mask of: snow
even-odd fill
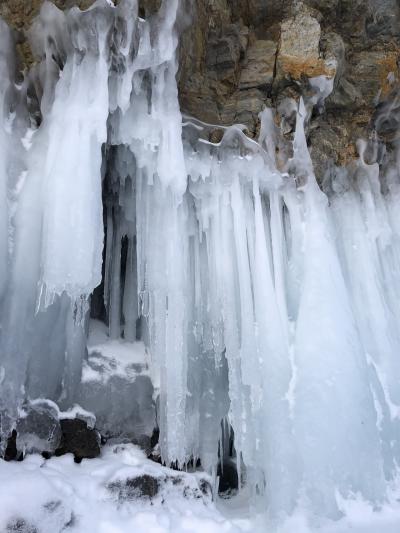
[[[221,532],[232,533],[342,533],[398,533],[400,525],[400,502],[394,491],[390,500],[377,509],[357,498],[347,501],[339,499],[339,505],[345,516],[336,523],[319,519],[319,523],[312,525],[303,512],[297,511],[280,525],[276,525],[261,514],[250,516],[245,495],[241,495],[232,500],[212,501],[208,498],[198,498],[184,497],[182,488],[169,480],[156,497],[120,500],[107,486],[143,475],[148,475],[159,479],[183,477],[186,487],[196,487],[198,480],[205,477],[200,472],[187,474],[174,471],[148,460],[140,450],[132,445],[106,446],[100,458],[74,463],[72,455],[45,460],[39,455],[28,456],[22,463],[12,463],[0,462],[0,531],[15,531],[6,527],[24,521],[26,528],[18,531],[29,531],[28,526],[34,526],[38,533],[59,533],[66,530],[72,533],[87,533],[92,530],[98,533],[126,533],[133,531],[140,533],[217,533]]]
[[[105,384],[112,376],[117,376],[129,380],[135,380],[138,374],[148,375],[149,359],[146,348],[143,342],[130,342],[123,339],[110,339],[107,326],[99,320],[91,320],[89,326],[89,332],[87,344],[88,350],[88,361],[84,363],[82,371],[82,382],[99,381]]]
[[[96,418],[93,413],[84,409],[79,405],[76,404],[65,411],[61,411],[58,405],[54,402],[50,400],[38,398],[30,401],[29,404],[19,409],[19,418],[20,420],[26,417],[29,412],[27,409],[37,407],[46,409],[50,412],[54,412],[55,418],[59,420],[68,419],[73,419],[78,418],[87,422],[88,427],[92,428],[95,426]]]
[[[39,456],[31,455],[22,463],[0,463],[0,530],[4,532],[13,519],[19,519],[38,528],[41,533],[57,533],[62,531],[66,524],[70,524],[66,529],[72,533],[86,533],[90,531],[109,533],[121,533],[131,531],[142,533],[184,532],[189,531],[206,533],[219,531],[236,532],[241,531],[218,512],[212,502],[201,498],[184,498],[181,488],[171,482],[161,489],[161,493],[151,500],[144,498],[120,503],[106,486],[111,484],[142,475],[147,475],[164,478],[168,475],[171,479],[182,476],[187,487],[196,486],[199,474],[182,474],[168,469],[146,459],[143,452],[131,445],[104,448],[101,458],[75,464],[71,455],[46,461]]]

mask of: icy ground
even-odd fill
[[[124,379],[128,379],[136,380],[139,368],[141,374],[147,374],[149,364],[148,355],[143,342],[129,342],[122,339],[110,339],[107,326],[98,320],[91,320],[89,326],[88,347],[89,361],[84,363],[82,371],[82,382],[95,381],[106,383],[109,378],[113,376],[118,376]]]
[[[6,463],[0,460],[0,533],[16,531],[23,533],[58,533],[64,531],[72,533],[179,533],[183,532],[210,533],[272,532],[281,533],[400,533],[400,492],[378,511],[374,511],[362,502],[343,502],[341,508],[347,516],[337,523],[326,523],[312,527],[308,525],[303,513],[299,512],[278,528],[260,516],[255,519],[249,519],[239,496],[234,500],[212,502],[208,496],[193,496],[192,488],[205,476],[198,474],[183,474],[186,491],[173,482],[166,483],[155,497],[124,498],[109,489],[113,486],[124,486],[124,481],[146,474],[158,478],[171,479],[182,474],[165,468],[147,459],[141,451],[132,445],[104,447],[101,459],[85,460],[80,464],[75,464],[71,455],[45,460],[39,455],[28,456],[23,462]]]

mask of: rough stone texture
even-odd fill
[[[17,438],[17,434],[16,430],[13,430],[7,441],[7,446],[4,455],[3,459],[6,461],[12,461],[17,459],[18,455],[17,444],[16,442]]]
[[[151,499],[157,496],[160,486],[159,480],[155,477],[145,474],[133,478],[129,478],[121,482],[122,481],[113,482],[108,485],[108,489],[115,495],[116,495],[119,502],[130,501],[138,499],[138,498]]]
[[[394,99],[394,90],[398,85],[399,75],[400,9],[399,0],[235,0],[193,0],[195,14],[181,40],[179,78],[181,106],[184,112],[209,123],[227,125],[237,122],[246,124],[249,136],[256,136],[259,126],[258,114],[266,105],[277,110],[277,122],[285,126],[284,136],[292,135],[292,128],[279,112],[287,98],[297,100],[301,94],[309,94],[308,78],[322,74],[335,77],[334,90],[325,103],[325,109],[313,115],[308,131],[312,155],[318,177],[322,178],[328,164],[346,164],[356,156],[355,143],[360,136],[368,138],[376,121],[377,110]],[[30,64],[32,58],[22,35],[39,9],[42,0],[0,0],[0,15],[17,30],[24,65]],[[149,16],[157,10],[161,0],[141,0],[139,7],[142,16]],[[59,7],[64,8],[77,4],[82,8],[88,7],[94,0],[53,0]]]
[[[246,123],[250,137],[258,133],[258,112],[267,106],[277,109],[277,122],[284,127],[283,136],[292,134],[294,124],[280,113],[288,99],[298,99],[301,94],[309,94],[308,78],[320,75],[335,77],[334,90],[327,100],[321,114],[313,115],[308,131],[311,152],[317,176],[320,180],[330,164],[347,164],[357,156],[355,144],[359,137],[368,138],[373,128],[372,121],[377,109],[393,99],[393,91],[399,84],[399,63],[400,9],[397,0],[271,0],[267,3],[262,0],[250,0],[239,2],[232,0],[196,0],[197,11],[194,22],[182,40],[180,90],[183,110],[199,119],[215,124]],[[216,51],[221,61],[207,61],[211,51]]]
[[[321,58],[320,53],[321,27],[317,19],[306,12],[301,12],[296,15],[282,22],[279,46],[279,52],[277,58],[277,77],[288,77],[294,80],[299,80],[303,76],[310,78],[322,75],[331,77],[335,76],[336,70],[336,65]]]
[[[124,377],[116,375],[111,376],[105,383],[100,380],[82,382],[78,392],[78,404],[88,411],[96,414],[96,427],[106,440],[113,439],[124,441],[133,442],[149,452],[152,448],[151,441],[156,424],[156,413],[153,398],[154,387],[149,376],[140,374],[143,370],[139,364],[127,368],[127,375]],[[92,355],[86,364],[92,370],[100,370],[101,358]]]
[[[275,62],[277,50],[276,43],[268,40],[256,40],[248,47],[245,59],[243,62],[240,75],[239,86],[239,90],[249,89],[259,87],[266,87],[270,88],[274,79]]]
[[[23,519],[18,518],[7,524],[6,529],[6,533],[38,533],[38,529],[33,525],[28,523]]]
[[[0,0],[0,16],[3,18],[16,29],[23,30],[28,28],[32,20],[38,13],[43,2],[43,0]],[[52,2],[61,9],[65,9],[77,5],[82,9],[85,9],[91,5],[95,0],[55,0]]]
[[[169,497],[176,495],[192,500],[202,500],[205,505],[213,500],[212,488],[209,480],[194,474],[173,472],[166,469],[167,474],[161,475],[159,469],[156,475],[150,472],[130,476],[125,479],[118,479],[109,483],[107,489],[117,501],[120,504],[140,499],[153,501],[156,498],[163,502]]]
[[[56,455],[59,456],[68,453],[73,453],[76,462],[80,462],[83,458],[97,458],[100,454],[100,434],[94,429],[88,428],[87,424],[83,420],[77,419],[65,419],[60,421],[62,436],[60,446],[56,451]]]
[[[25,34],[26,30],[30,27],[33,19],[38,15],[40,8],[44,0],[0,0],[0,15],[12,28],[16,30],[16,40],[23,67],[29,66],[33,61],[33,57],[27,42]],[[53,0],[53,3],[61,9],[66,9],[76,5],[82,9],[87,9],[95,0]]]
[[[24,409],[25,413],[18,421],[16,426],[17,436],[17,447],[20,452],[24,453],[42,453],[53,454],[60,444],[61,438],[61,430],[57,410],[45,402],[37,402],[36,405],[27,405]]]

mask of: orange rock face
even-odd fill
[[[323,75],[330,77],[334,77],[336,72],[336,65],[332,60],[327,61],[321,57],[320,50],[321,28],[317,19],[307,13],[300,13],[295,16],[285,21],[281,25],[281,32],[277,65],[278,75],[285,76],[290,76],[293,80],[298,80],[304,77],[310,78]]]

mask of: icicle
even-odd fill
[[[294,147],[296,165],[302,176],[306,173],[307,181],[303,188],[304,192],[304,257],[303,278],[294,343],[297,378],[295,390],[294,430],[303,465],[303,489],[317,512],[322,511],[327,516],[338,516],[335,490],[339,489],[344,496],[355,490],[363,493],[366,498],[373,500],[383,497],[383,477],[373,400],[368,381],[368,372],[345,284],[335,248],[327,211],[327,200],[316,186],[310,159],[304,151],[306,145],[304,133],[304,106],[300,105]],[[363,423],[360,427],[360,416]]]
[[[85,43],[87,50],[83,58],[79,58],[79,50],[68,56],[55,90],[54,103],[44,121],[42,134],[46,136],[42,142],[49,142],[48,152],[44,152],[43,167],[44,171],[43,188],[43,237],[41,267],[41,282],[46,286],[47,300],[53,294],[60,294],[65,290],[75,301],[82,295],[89,295],[101,281],[103,234],[101,194],[101,146],[106,140],[106,122],[108,114],[108,68],[106,54],[106,37],[109,26],[99,18],[97,29],[99,41],[91,51],[92,42]],[[77,40],[83,48],[83,32],[77,32]],[[33,149],[45,151],[40,144]]]
[[[109,321],[109,336],[113,339],[118,339],[121,335],[121,243],[122,238],[121,225],[121,215],[118,208],[114,213],[114,227],[113,244],[111,269],[110,292]]]
[[[131,236],[128,243],[128,250],[126,264],[126,270],[124,288],[123,306],[124,320],[124,338],[132,342],[136,341],[136,324],[138,317],[138,303],[137,296],[138,292],[137,287],[137,268],[135,238]]]
[[[10,60],[12,46],[11,33],[4,22],[0,19],[0,300],[6,284],[7,278],[9,248],[8,239],[8,210],[7,191],[9,183],[7,172],[8,168],[7,162],[9,158],[8,154],[10,146],[8,142],[9,135],[7,131],[7,122],[11,119],[7,114],[7,98],[10,87],[13,73],[11,72],[12,64]]]

